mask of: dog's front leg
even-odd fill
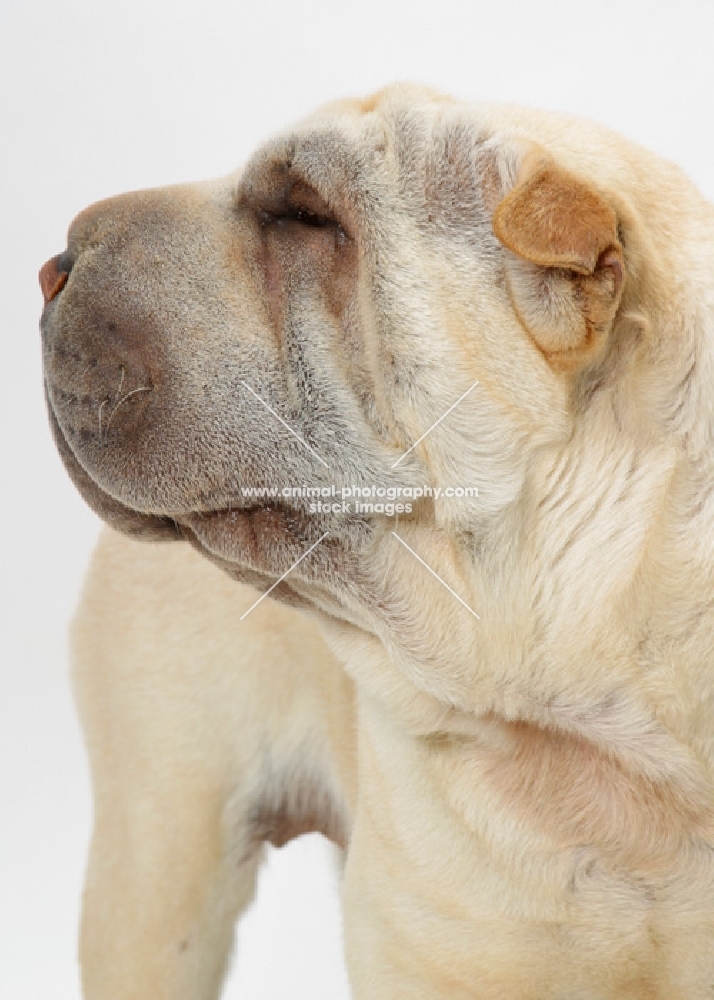
[[[95,805],[94,830],[85,887],[80,951],[85,1000],[216,1000],[231,949],[235,920],[252,897],[262,844],[251,828],[252,801],[261,778],[258,745],[265,736],[265,713],[253,693],[252,656],[260,657],[260,637],[246,631],[242,642],[216,634],[218,623],[240,617],[223,590],[223,577],[183,546],[143,545],[106,532],[95,556],[74,629],[74,688],[89,752]],[[210,590],[215,577],[219,591]]]
[[[259,844],[242,857],[235,857],[226,826],[225,794],[204,774],[186,771],[175,780],[152,769],[150,763],[125,787],[120,778],[98,801],[85,890],[80,945],[83,986],[86,1000],[216,1000],[230,954],[236,917],[253,896],[256,870],[261,853]]]
[[[352,687],[310,619],[267,599],[254,608],[257,593],[236,583],[183,543],[139,544],[107,530],[95,554],[73,631],[75,692],[90,759],[95,807],[95,825],[87,877],[80,946],[85,1000],[216,1000],[230,953],[235,920],[253,896],[257,868],[265,841],[279,845],[307,830],[319,830],[344,846],[349,836],[349,800],[354,800]]]

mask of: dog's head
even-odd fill
[[[332,104],[259,151],[242,171],[218,181],[126,195],[87,208],[71,226],[67,251],[42,268],[45,380],[52,424],[67,469],[88,503],[113,526],[147,538],[186,538],[230,572],[284,599],[307,605],[379,639],[425,689],[452,704],[485,696],[474,682],[489,647],[522,663],[525,650],[571,649],[594,642],[641,567],[646,537],[664,497],[682,435],[695,432],[696,415],[684,394],[693,355],[683,336],[675,346],[661,333],[677,307],[666,295],[680,281],[666,256],[696,198],[674,172],[651,158],[644,172],[639,153],[600,128],[516,109],[470,108],[416,88],[398,85],[366,101]]]

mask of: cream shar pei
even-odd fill
[[[242,170],[216,181],[129,194],[89,207],[70,226],[68,249],[41,270],[45,380],[56,444],[81,495],[109,525],[96,552],[73,631],[76,693],[91,760],[96,811],[81,933],[81,959],[86,1000],[216,1000],[229,959],[235,922],[251,898],[264,847],[316,829],[342,847],[345,953],[353,996],[361,1000],[703,1000],[714,996],[714,213],[677,168],[596,125],[512,107],[465,105],[414,86],[395,86],[365,100],[335,102],[263,146]]]

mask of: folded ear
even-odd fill
[[[516,168],[515,184],[496,205],[493,217],[493,232],[507,250],[507,276],[513,304],[521,320],[554,368],[571,371],[579,368],[602,351],[619,305],[625,276],[623,250],[618,237],[618,222],[615,210],[591,184],[566,170],[543,150],[536,147],[525,152]]]

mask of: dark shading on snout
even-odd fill
[[[239,239],[241,226],[228,201],[197,188],[185,187],[126,195],[100,203],[83,212],[70,227],[67,251],[45,264],[39,276],[45,300],[42,322],[46,391],[54,429],[68,471],[92,506],[104,516],[107,506],[117,505],[164,519],[178,513],[228,506],[237,492],[235,456],[240,452],[242,469],[260,468],[261,456],[250,454],[237,419],[231,424],[227,398],[240,396],[240,383],[247,367],[263,372],[270,366],[254,335],[258,321]],[[106,494],[99,503],[87,493]]]

